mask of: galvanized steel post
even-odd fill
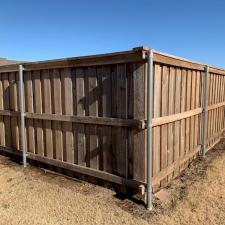
[[[204,159],[205,157],[207,143],[207,136],[208,118],[208,91],[209,87],[208,82],[209,71],[209,67],[207,64],[205,67],[204,88],[204,97],[203,108],[202,131],[202,138],[201,155],[201,159]]]
[[[25,125],[25,115],[24,98],[24,90],[23,77],[23,73],[24,69],[22,65],[19,65],[19,94],[20,112],[20,116],[21,122],[20,126],[21,140],[21,146],[23,154],[23,164],[25,168],[27,165],[27,155],[26,142]]]
[[[152,126],[153,106],[153,50],[150,49],[148,52],[148,65],[147,84],[147,189],[146,193],[147,201],[147,209],[151,210],[153,208],[153,204],[152,202],[153,198],[152,193],[152,173],[153,175],[152,168],[152,160],[153,162],[152,155]]]

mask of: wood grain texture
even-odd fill
[[[101,119],[101,117],[110,118],[111,116],[111,97],[112,93],[111,86],[111,70],[110,66],[102,66],[97,68],[98,90],[98,115]],[[111,126],[98,126],[99,148],[99,169],[108,172],[112,173],[112,161],[111,140]]]
[[[61,71],[58,69],[54,69],[53,71],[52,69],[53,89],[53,113],[57,115],[62,115],[62,96],[61,77]],[[53,129],[53,144],[54,158],[61,161],[63,160],[63,144],[62,127],[62,123],[59,121],[53,121],[53,125],[52,123]]]
[[[0,136],[0,144],[1,146],[5,146],[5,129],[4,118],[1,114],[0,116],[0,131],[1,129]],[[0,80],[0,110],[4,110],[4,92],[3,83],[2,74],[0,74],[1,75]]]
[[[168,115],[170,115],[174,114],[175,106],[175,80],[176,76],[174,67],[170,67],[169,78],[169,87],[168,91],[169,93],[168,102],[169,100],[168,105],[169,109],[168,110]],[[169,123],[168,126],[168,166],[172,164],[174,160],[174,141],[177,141],[175,140],[174,139],[174,123]],[[172,175],[168,176],[168,180],[169,182],[172,178]]]
[[[178,68],[176,70],[176,83],[175,100],[175,113],[180,113],[181,107],[181,85],[182,87],[181,78],[181,70],[182,69]],[[174,126],[175,126],[174,136],[175,140],[174,145],[174,161],[178,161],[177,160],[180,156],[180,145],[181,141],[180,124],[181,123],[180,121],[176,121]],[[174,173],[176,177],[179,172],[179,169],[176,169]]]
[[[86,84],[85,89],[86,87],[86,102],[85,100],[86,106],[86,116],[93,116],[97,117],[98,115],[98,98],[97,93],[98,95],[97,88],[97,80],[96,67],[88,67],[86,71],[86,75],[85,80]],[[87,159],[86,157],[87,162],[87,166],[91,168],[98,169],[99,167],[99,152],[98,143],[97,126],[95,125],[87,125],[86,128],[86,132],[87,137],[86,139],[86,143]]]
[[[73,101],[72,86],[72,82],[71,69],[69,69],[71,68],[61,69],[62,92],[62,113],[66,115],[73,115]],[[72,124],[68,122],[63,122],[62,124],[63,138],[63,161],[68,161],[66,162],[74,163],[74,148],[73,137]]]
[[[187,72],[187,76],[186,93],[186,110],[190,110],[191,108],[191,81],[192,79],[191,72],[189,69]],[[186,145],[186,152],[189,152],[190,150],[190,118],[187,118],[186,121],[186,135],[185,133],[186,139],[185,141]]]
[[[32,73],[30,72],[25,72],[24,77],[24,82],[25,100],[25,111],[28,112],[32,113],[34,112],[33,95],[33,88],[32,77]],[[26,119],[26,127],[27,133],[26,131],[27,137],[27,151],[33,153],[35,153],[35,136],[34,123],[33,119]]]
[[[162,80],[161,105],[161,116],[167,116],[168,114],[168,93],[169,69],[167,66],[163,66],[162,69]],[[166,124],[161,126],[161,170],[166,168],[168,165],[168,125]],[[167,181],[167,178],[161,182],[163,186]]]
[[[11,72],[13,73],[9,73],[9,82],[10,100],[10,111],[18,112],[18,92],[17,94],[18,86],[18,73],[17,76],[15,72]],[[20,149],[20,143],[19,128],[18,123],[19,121],[17,117],[11,117],[11,131],[12,147],[16,149]]]
[[[187,73],[186,69],[182,69],[181,84],[181,113],[185,112],[186,110],[186,87],[187,77]],[[181,134],[180,147],[180,156],[183,157],[185,153],[185,138],[186,140],[185,131],[186,127],[185,126],[185,119],[182,119],[181,122],[181,131],[180,136]]]
[[[147,75],[146,48],[137,48],[132,51],[98,56],[82,57],[24,64],[25,69],[24,74],[27,146],[30,158],[78,173],[113,182],[123,186],[120,191],[124,189],[124,185],[133,186],[146,183],[146,114],[147,109],[146,100],[147,96],[146,81]],[[154,190],[164,186],[181,172],[200,151],[202,128],[203,102],[205,94],[204,79],[204,65],[161,53],[154,53],[154,83],[153,110],[153,118],[152,122],[153,130],[153,178]],[[20,149],[19,134],[18,83],[18,65],[0,67],[0,146],[4,146],[15,151]],[[209,67],[209,85],[207,141],[207,150],[221,139],[225,128],[225,95],[225,74],[223,70]],[[74,173],[67,173],[68,171],[60,170],[74,177]]]
[[[38,113],[42,113],[43,112],[42,107],[42,94],[41,79],[41,75],[40,71],[34,71],[32,75],[34,90],[34,112]],[[35,133],[35,153],[40,154],[38,155],[44,156],[44,142],[43,129],[43,125],[41,120],[36,120],[34,121]]]
[[[51,94],[52,94],[51,86],[51,82],[49,70],[43,70],[41,75],[42,77],[42,81],[41,79],[42,85],[43,101],[43,113],[47,113],[51,114],[52,112],[52,98]],[[43,121],[43,130],[45,149],[45,153],[44,151],[45,156],[49,158],[53,158],[53,141],[52,128],[52,124],[51,120],[47,120],[49,121]]]
[[[86,150],[85,131],[85,125],[83,124],[77,124],[75,127],[75,138],[76,142],[75,145],[77,157],[77,161],[78,165],[86,166]],[[77,96],[76,94],[77,106],[77,110],[76,115],[81,116],[85,116],[85,106],[84,99],[85,95],[84,84],[85,73],[83,68],[76,68],[76,88]]]
[[[133,105],[134,103],[133,113],[134,119],[146,119],[146,65],[142,63],[138,64],[134,64],[133,80],[133,88],[134,98]],[[134,179],[141,181],[146,181],[146,131],[143,131],[133,130],[133,142],[134,150],[133,157],[134,161],[133,165]]]
[[[153,104],[154,106],[153,117],[155,118],[159,118],[161,113],[161,106],[159,103],[161,100],[161,90],[162,72],[162,68],[159,64],[155,64],[154,71],[154,100]],[[153,144],[154,148],[153,153],[153,177],[154,177],[160,172],[161,164],[160,165],[161,159],[161,144],[160,146],[161,141],[160,130],[161,130],[160,126],[153,128]],[[159,187],[160,183],[160,181],[158,185]]]
[[[7,73],[3,73],[2,77],[3,81],[3,98],[4,110],[10,110],[10,95],[9,78],[9,74]],[[10,117],[6,116],[4,116],[4,120],[5,134],[5,146],[6,146],[10,147],[12,143],[11,136],[11,121]]]

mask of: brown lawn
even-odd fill
[[[207,154],[207,158],[204,162],[195,160],[182,176],[175,180],[168,188],[172,198],[171,202],[166,204],[162,204],[157,201],[155,203],[155,209],[151,212],[146,211],[143,205],[135,203],[131,200],[126,199],[122,200],[115,197],[115,193],[111,190],[86,183],[72,180],[56,175],[45,173],[41,170],[30,166],[26,169],[5,157],[0,156],[0,225],[38,224],[42,225],[75,224],[84,225],[95,224],[127,224],[131,225],[158,224],[174,225],[179,224],[225,224],[225,140],[223,139],[214,149]]]

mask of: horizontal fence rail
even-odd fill
[[[19,65],[0,66],[0,149],[13,154],[22,155],[22,150],[27,149],[27,158],[40,162],[128,187],[137,189],[142,185],[147,186],[147,88],[148,64],[147,57],[149,49],[141,47],[125,52],[31,63],[23,63],[23,92],[25,107],[23,115],[25,123],[25,138],[22,137],[21,128],[21,114],[19,96]],[[153,70],[152,123],[152,167],[153,171],[152,186],[154,191],[164,186],[180,173],[190,162],[194,158],[200,154],[204,144],[206,152],[221,139],[225,130],[225,71],[220,69],[209,66],[206,74],[204,64],[190,61],[159,52],[153,51]],[[202,138],[204,131],[206,139]],[[206,90],[206,78],[208,86]]]

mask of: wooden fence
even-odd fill
[[[206,66],[201,64],[188,61],[160,53],[154,53],[154,92],[153,147],[153,178],[153,186],[156,187],[163,185],[179,174],[200,151],[202,146],[202,130],[204,123],[204,98],[206,97],[204,81],[206,76],[208,76],[208,119],[206,128],[207,132],[207,139],[206,146],[208,151],[219,141],[223,134],[225,126],[225,71],[223,70],[210,67],[208,75],[205,70]]]
[[[24,88],[27,158],[34,160],[121,185],[136,188],[142,184],[146,185],[146,115],[147,111],[146,98],[147,61],[146,56],[148,49],[142,48],[136,48],[131,51],[100,55],[30,63],[23,63],[24,71]],[[202,143],[203,107],[205,92],[204,79],[206,75],[204,65],[181,59],[161,53],[154,52],[154,82],[153,133],[153,185],[154,189],[167,184],[171,179],[179,174],[200,151]],[[20,114],[19,105],[19,83],[18,64],[9,66],[0,66],[0,140],[1,150],[15,154],[21,154]],[[208,77],[209,88],[208,105],[207,150],[211,148],[222,137],[225,126],[225,70],[210,67]]]

